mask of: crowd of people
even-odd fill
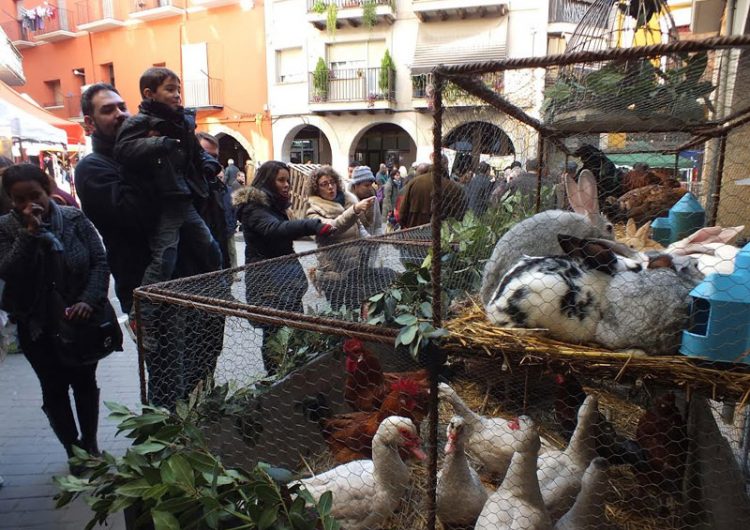
[[[17,323],[20,346],[38,377],[42,391],[43,412],[69,456],[74,445],[96,454],[99,394],[96,378],[97,361],[121,345],[122,336],[107,297],[111,273],[121,309],[135,322],[133,291],[140,286],[237,266],[234,238],[238,222],[244,235],[246,264],[294,254],[294,240],[312,235],[320,249],[346,242],[355,244],[334,254],[320,253],[316,270],[304,272],[298,260],[287,260],[261,270],[245,287],[246,303],[301,313],[309,278],[335,309],[360,303],[368,281],[386,285],[395,275],[390,269],[374,270],[366,280],[362,274],[370,254],[358,240],[429,223],[432,210],[433,168],[430,163],[416,164],[411,169],[381,165],[375,175],[369,167],[353,162],[348,169],[348,185],[332,166],[321,166],[306,179],[307,205],[302,219],[289,218],[291,199],[290,169],[284,162],[268,161],[259,167],[246,187],[243,174],[231,160],[225,169],[219,162],[219,141],[208,133],[195,131],[195,117],[182,107],[180,78],[167,68],[149,68],[140,78],[141,104],[133,116],[117,90],[107,83],[91,84],[82,95],[83,122],[92,139],[93,153],[83,158],[75,169],[75,189],[82,209],[59,193],[42,167],[3,160],[0,230],[0,279],[5,283],[1,306]],[[144,304],[139,315],[149,379],[149,401],[170,408],[190,393],[199,382],[212,375],[223,346],[225,318],[187,309],[166,309]],[[536,162],[528,160],[525,173],[508,167],[508,178],[495,178],[485,162],[460,183],[452,178],[443,159],[444,215],[462,218],[468,209],[480,214],[509,191],[527,195],[536,190]],[[171,331],[173,336],[183,336],[199,328],[200,338],[176,345],[153,339]],[[263,323],[263,359],[266,372],[273,374],[277,368],[264,347],[275,327]],[[73,389],[73,404],[67,395]]]

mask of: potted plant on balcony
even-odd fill
[[[337,19],[338,13],[338,8],[337,4],[332,2],[333,3],[328,4],[327,9],[326,29],[330,36],[334,38],[338,23]]]
[[[365,0],[362,4],[363,13],[362,16],[363,20],[363,24],[366,28],[370,29],[374,27],[377,23],[376,3],[375,0]]]
[[[378,84],[379,84],[379,88],[384,99],[388,99],[394,87],[392,85],[392,80],[394,76],[395,65],[388,50],[386,50],[381,61],[381,65]]]
[[[320,56],[313,73],[313,97],[314,101],[326,101],[327,99],[329,84],[329,69],[324,59]]]
[[[311,10],[313,12],[317,14],[321,15],[325,13],[327,9],[327,5],[325,1],[326,0],[315,0],[315,1]]]

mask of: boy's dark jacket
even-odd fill
[[[203,200],[208,197],[209,190],[205,175],[213,176],[221,170],[220,164],[204,152],[195,136],[195,126],[193,121],[184,109],[173,110],[167,105],[154,101],[144,100],[139,107],[139,113],[125,121],[118,132],[114,150],[114,158],[125,167],[124,176],[129,181],[135,180],[139,186],[145,187],[157,197],[191,197]],[[160,136],[148,136],[149,131],[156,131]]]

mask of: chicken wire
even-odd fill
[[[489,324],[481,293],[498,240],[538,212],[567,207],[571,190],[560,184],[565,164],[573,161],[621,187],[625,173],[613,172],[605,159],[616,155],[673,156],[679,171],[680,151],[700,150],[688,188],[705,210],[705,225],[735,226],[747,220],[748,196],[734,182],[743,178],[745,103],[737,90],[748,70],[739,47],[750,43],[741,39],[674,49],[675,53],[707,53],[705,76],[716,86],[701,122],[676,126],[660,117],[620,120],[613,110],[608,123],[586,118],[565,129],[543,119],[543,86],[570,57],[438,69],[434,75],[435,144],[433,225],[148,287],[136,291],[144,399],[169,408],[196,395],[211,448],[228,464],[246,468],[261,460],[313,477],[305,483],[314,494],[334,490],[333,513],[349,528],[552,528],[744,528],[750,526],[748,456],[747,367],[685,361],[676,369],[661,357],[633,357],[634,352],[614,353],[585,339],[557,343],[543,331],[508,330]],[[452,331],[441,347],[424,349],[416,360],[402,347],[392,347],[399,328],[368,323],[373,305],[367,301],[421,266],[430,270],[420,281],[433,290],[434,325],[444,324]],[[617,195],[603,195],[598,205],[611,209],[614,234],[625,233],[624,221],[632,217],[639,225],[667,210],[666,191],[647,213]],[[540,171],[529,185],[497,184],[512,161],[538,160]],[[374,451],[385,455],[378,460],[394,472],[386,479],[363,464],[343,463],[353,458],[370,458]],[[417,429],[431,456],[427,465],[406,458]],[[467,108],[462,97],[444,99],[447,80],[486,103]],[[679,318],[688,327],[688,287],[679,282],[667,303],[680,299]],[[667,189],[670,175],[645,173],[625,179]],[[460,183],[463,200],[440,201],[449,177]],[[513,265],[525,252],[513,237],[500,254]],[[556,214],[530,230],[534,241],[563,214]],[[502,73],[503,84],[482,82],[475,74]],[[439,382],[424,371],[429,360],[439,360]],[[644,335],[659,322],[638,317]],[[679,332],[657,344],[675,350]],[[491,185],[471,186],[478,173],[486,176]],[[460,319],[473,310],[482,326]],[[503,273],[494,272],[494,282],[503,283]],[[394,413],[408,420],[384,420]],[[383,405],[390,394],[396,403]]]

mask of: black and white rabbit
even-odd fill
[[[621,271],[639,271],[643,267],[638,261],[616,254],[606,242],[599,240],[583,239],[565,234],[559,234],[556,239],[566,256],[524,257],[503,277],[492,294],[485,310],[490,322],[505,327],[546,328],[554,338],[570,342],[588,342],[593,341],[606,304],[605,294],[614,276]]]
[[[564,253],[557,239],[557,234],[565,234],[582,239],[600,238],[610,240],[614,238],[613,226],[599,210],[597,186],[595,176],[588,170],[582,170],[577,184],[571,176],[566,179],[566,189],[573,212],[561,210],[548,210],[535,215],[515,225],[499,239],[494,248],[492,255],[485,265],[480,293],[481,299],[484,304],[488,303],[501,278],[524,256],[552,256]]]

